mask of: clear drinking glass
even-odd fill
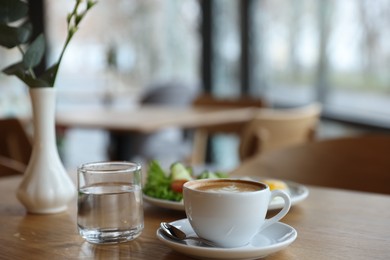
[[[144,226],[143,207],[141,177],[141,167],[139,164],[130,162],[99,162],[83,164],[78,169],[78,208],[77,219],[79,234],[89,242],[97,244],[108,243],[117,243],[129,241],[138,237],[141,233]]]

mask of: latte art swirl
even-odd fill
[[[261,184],[250,183],[245,181],[237,180],[208,180],[210,181],[205,181],[196,183],[191,186],[193,189],[202,191],[218,193],[233,193],[248,192],[252,192],[264,189],[266,187]]]
[[[204,189],[210,192],[222,192],[233,193],[246,192],[250,192],[256,190],[252,187],[246,187],[242,185],[238,186],[233,184],[232,185],[212,188]]]

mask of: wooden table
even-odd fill
[[[184,107],[161,106],[151,105],[143,105],[132,108],[122,109],[118,108],[102,107],[79,109],[75,111],[70,110],[66,111],[58,111],[56,115],[56,123],[57,127],[68,128],[90,128],[103,129],[112,132],[123,132],[152,133],[165,128],[174,127],[196,130],[193,137],[193,146],[191,156],[189,160],[192,164],[204,164],[206,155],[207,145],[207,141],[210,133],[226,133],[239,135],[245,124],[253,118],[258,108],[254,107],[242,107],[238,108],[230,107],[219,107],[203,105]]]
[[[150,133],[168,127],[178,127],[186,129],[192,129],[205,127],[218,126],[226,124],[236,124],[241,125],[253,118],[256,109],[251,107],[243,108],[219,108],[207,106],[187,107],[153,106],[151,105],[143,105],[128,109],[122,109],[106,107],[90,108],[74,111],[70,110],[64,111],[58,111],[56,117],[56,125],[60,127],[99,128],[114,131],[120,131]]]
[[[325,188],[321,188],[309,186],[310,194],[308,198],[292,208],[288,214],[282,221],[294,227],[298,233],[297,239],[286,249],[269,256],[267,259],[372,259],[388,259],[390,252],[390,196]],[[0,181],[0,259],[138,259],[153,260],[164,259],[176,260],[188,259],[185,255],[177,253],[160,242],[156,237],[156,231],[161,221],[172,221],[186,217],[184,212],[180,212],[162,209],[150,205],[145,202],[144,206],[145,214],[145,228],[141,236],[134,241],[118,245],[94,246],[83,240],[78,234],[76,223],[76,200],[71,204],[68,211],[60,214],[50,215],[31,215],[26,213],[24,207],[16,200],[15,191],[22,177],[2,177]]]

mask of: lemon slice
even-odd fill
[[[269,186],[271,191],[274,190],[284,190],[284,191],[288,190],[288,186],[284,181],[273,179],[262,179],[261,181],[265,183]]]

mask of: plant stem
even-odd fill
[[[23,57],[25,53],[24,52],[20,45],[17,45],[18,50],[21,52],[21,53]]]
[[[58,71],[66,49],[69,43],[77,29],[77,28],[78,27],[73,27],[71,26],[72,20],[75,15],[77,15],[77,10],[81,2],[81,0],[77,0],[75,5],[71,13],[70,14],[69,20],[67,20],[67,24],[68,32],[66,40],[63,47],[57,63],[58,65],[54,72],[54,76],[53,85],[54,87],[57,76]],[[76,28],[76,30],[73,31],[73,28]]]

